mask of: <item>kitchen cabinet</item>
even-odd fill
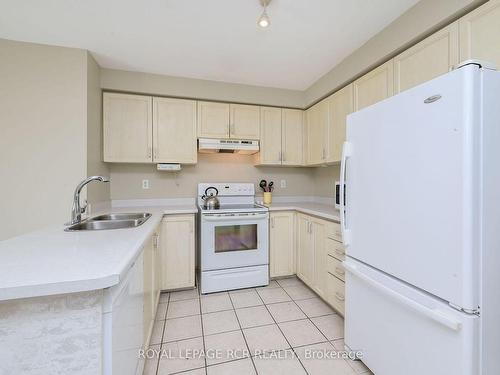
[[[174,163],[193,164],[197,162],[197,133],[196,114],[197,112],[196,101],[168,98],[153,97],[153,162],[158,163]]]
[[[343,306],[345,298],[344,287],[344,271],[342,263],[345,256],[345,252],[340,235],[340,225],[335,223],[304,214],[297,214],[297,276],[320,296],[339,312],[343,314]]]
[[[327,277],[327,259],[325,243],[328,222],[310,216],[311,226],[310,225],[311,237],[314,254],[314,271],[315,275],[312,287],[321,298],[326,298],[327,292],[326,275]]]
[[[124,94],[118,93],[103,93],[103,151],[104,161],[111,162],[147,163],[152,161],[152,97],[148,96]]]
[[[459,60],[458,23],[456,22],[438,31],[412,47],[406,50],[394,58],[394,92],[398,93],[430,80],[451,70],[458,64]]]
[[[304,164],[304,126],[303,122],[304,118],[304,111],[300,110],[283,108],[282,111],[282,165],[297,166]]]
[[[304,149],[303,133],[304,133],[303,121],[304,113],[302,110],[268,107],[261,107],[260,136],[260,150],[258,164],[263,165],[285,165],[294,166],[303,165]]]
[[[251,105],[230,104],[230,128],[229,130],[230,138],[241,139],[259,140],[260,136],[260,107]]]
[[[259,158],[258,164],[267,165],[281,165],[282,145],[282,112],[281,108],[267,107],[262,107],[260,114],[261,118],[260,125],[261,129],[260,134],[261,134]]]
[[[143,275],[144,279],[143,283],[144,287],[143,316],[144,324],[143,322],[144,330],[144,343],[148,344],[154,319],[155,309],[153,304],[155,299],[155,283],[153,269],[153,237],[146,242],[143,251],[143,264],[144,270]]]
[[[292,275],[296,273],[295,266],[295,216],[294,212],[270,212],[270,242],[269,246],[270,254],[270,277],[276,277]]]
[[[199,138],[224,138],[245,139],[258,140],[260,136],[260,107],[258,106],[198,101],[198,117],[197,124]]]
[[[500,0],[491,0],[464,16],[458,21],[459,25],[460,41],[460,61],[464,61],[470,59],[478,59],[496,64],[496,67],[500,69]]]
[[[328,124],[328,137],[326,138],[327,144],[326,161],[330,163],[340,162],[341,158],[343,144],[346,138],[346,123],[347,115],[353,112],[353,85],[351,84],[332,94],[328,99],[327,98],[329,119]]]
[[[376,103],[393,95],[394,89],[394,79],[393,58],[387,62],[369,72],[357,80],[353,83],[354,103],[354,111],[357,111],[368,106]]]
[[[167,215],[163,218],[161,226],[160,243],[161,281],[161,289],[164,290],[193,287],[195,286],[195,251],[194,214],[186,215]]]
[[[314,285],[315,277],[315,270],[314,247],[311,227],[312,223],[309,216],[301,214],[297,214],[297,276],[307,285],[312,287]]]
[[[326,159],[326,143],[325,141],[328,130],[328,103],[326,99],[324,99],[310,108],[306,111],[307,123],[307,165],[315,165],[324,163]]]
[[[158,253],[159,249],[159,228],[158,228],[149,240],[145,243],[143,250],[143,275],[144,295],[143,308],[144,330],[144,345],[148,346],[155,318],[160,291],[160,286],[159,282],[160,278],[159,268],[158,266],[160,262]]]
[[[197,126],[198,137],[203,138],[229,138],[230,109],[230,105],[227,103],[210,102],[198,101],[197,106],[198,111]]]

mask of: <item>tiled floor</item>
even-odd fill
[[[350,375],[371,374],[362,362],[346,360],[339,358],[324,358],[324,354],[343,350],[343,319],[296,277],[271,281],[270,286],[200,296],[196,289],[162,294],[151,341],[151,348],[162,354],[146,361],[144,375],[154,375],[181,374],[185,375],[254,374],[281,374],[285,375],[306,374]],[[206,353],[200,357],[195,351]]]

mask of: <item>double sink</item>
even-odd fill
[[[84,220],[78,223],[71,225],[64,230],[66,231],[79,231],[102,230],[106,230],[138,227],[148,220],[152,215],[149,213],[117,213],[113,214],[105,214]]]

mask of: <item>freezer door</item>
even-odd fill
[[[349,240],[345,253],[351,256],[458,306],[472,310],[478,307],[479,192],[480,180],[479,136],[480,132],[480,69],[475,66],[468,66],[442,76],[349,116],[347,122],[347,148],[350,152],[344,154],[342,168],[345,172],[346,192],[346,207],[344,225],[347,230],[345,238]]]
[[[360,263],[348,259],[345,263],[346,277],[345,344],[352,350],[361,351],[363,355],[362,360],[375,374],[388,375],[439,375],[443,374],[464,375],[479,375],[478,353],[479,343],[478,335],[479,317],[463,313],[451,308],[445,303],[393,278]]]

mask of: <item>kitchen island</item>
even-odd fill
[[[112,212],[149,212],[153,215],[140,227],[116,230],[65,232],[63,226],[52,227],[0,242],[0,345],[3,349],[0,353],[0,374],[106,374],[111,373],[110,357],[113,343],[115,351],[127,336],[134,337],[142,343],[149,334],[143,324],[143,304],[146,284],[142,268],[146,266],[147,251],[153,246],[155,234],[164,215],[193,214],[197,212],[197,207],[193,204],[156,207],[121,207],[108,210]],[[137,353],[128,349],[120,352],[124,369],[129,367],[127,361],[137,362]]]

